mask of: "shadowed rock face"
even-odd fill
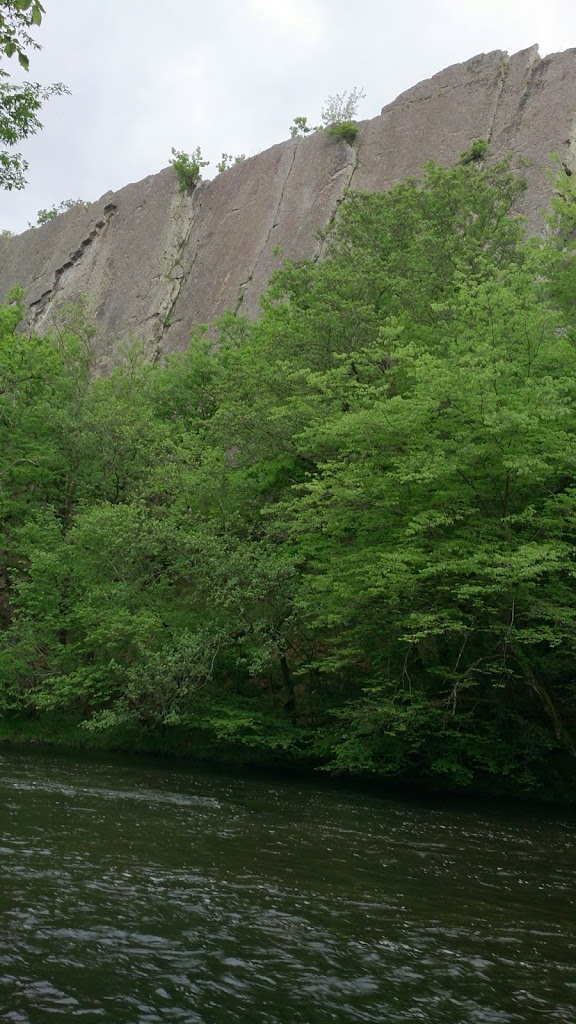
[[[191,196],[180,192],[171,167],[82,208],[74,208],[45,225],[10,239],[0,239],[0,299],[17,283],[26,288],[29,326],[41,330],[58,321],[62,305],[84,295],[97,326],[100,364],[104,369],[113,359],[118,340],[140,337],[150,358],[185,348],[192,324],[210,321],[227,309],[240,310],[251,318],[258,314],[260,296],[274,270],[285,257],[313,257],[319,253],[318,231],[332,220],[346,188],[383,191],[407,177],[417,175],[423,163],[431,159],[449,167],[476,137],[488,139],[492,159],[512,151],[529,159],[528,186],[519,208],[533,234],[542,230],[541,212],[548,202],[552,186],[545,173],[554,150],[569,167],[576,167],[576,49],[540,58],[536,46],[510,57],[498,50],[449,68],[412,88],[384,107],[379,117],[363,122],[353,148],[320,134],[279,144],[198,186]]]

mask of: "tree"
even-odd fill
[[[356,116],[359,103],[366,95],[363,89],[354,86],[350,91],[328,97],[321,111],[321,119],[324,129],[334,125],[352,121]]]
[[[423,182],[408,181],[382,195],[350,195],[342,206],[322,263],[287,264],[276,275],[264,304],[264,314],[234,369],[236,413],[229,401],[215,416],[233,432],[239,465],[262,470],[289,458],[290,470],[266,513],[270,539],[294,553],[299,569],[294,599],[295,615],[310,641],[298,650],[291,670],[311,675],[315,692],[329,692],[335,715],[318,730],[319,747],[338,769],[394,774],[415,771],[463,785],[480,776],[514,777],[517,784],[530,786],[555,747],[574,754],[574,625],[576,610],[573,520],[576,455],[576,362],[568,285],[573,260],[557,260],[557,241],[535,246],[524,241],[521,221],[510,213],[524,186],[504,163],[483,169],[478,161],[465,161],[449,171],[430,164]]]
[[[9,57],[17,55],[19,63],[27,71],[29,67],[29,59],[25,51],[26,47],[38,48],[38,44],[29,36],[28,29],[40,25],[45,12],[42,4],[35,0],[3,0],[0,4],[0,49]]]
[[[13,147],[39,131],[43,127],[37,115],[43,104],[50,96],[66,94],[70,92],[61,82],[46,86],[31,82],[11,84],[5,80],[9,78],[9,73],[4,67],[0,67],[0,143],[7,147],[0,150],[0,187],[8,190],[25,188],[26,181],[27,162],[19,152],[14,152]],[[8,58],[16,57],[22,69],[29,71],[29,59],[26,50],[40,48],[27,31],[40,25],[45,11],[39,0],[0,0],[0,52]]]
[[[309,125],[305,116],[298,116],[294,118],[293,123],[290,128],[290,134],[292,138],[299,137],[304,137],[308,134],[318,129],[313,128]]]

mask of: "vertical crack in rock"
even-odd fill
[[[104,207],[101,217],[95,221],[93,228],[80,244],[55,271],[53,283],[40,297],[29,305],[27,321],[29,326],[35,329],[39,329],[41,322],[45,319],[49,306],[53,301],[62,286],[63,278],[69,270],[73,268],[83,257],[96,238],[102,237],[108,227],[117,207],[116,202],[110,202]]]
[[[183,281],[192,268],[196,254],[187,272],[182,263],[182,258],[187,246],[195,220],[197,202],[196,198],[201,190],[201,186],[196,186],[191,195],[178,191],[171,202],[169,214],[170,226],[170,236],[161,258],[162,266],[162,280],[166,282],[166,293],[152,317],[152,344],[151,355],[153,359],[160,355],[163,339],[172,322],[172,314],[180,293]]]
[[[264,242],[245,280],[240,283],[237,301],[234,312],[238,313],[242,305],[246,289],[252,281],[260,261],[269,244],[273,230],[278,225],[280,213],[282,206],[288,181],[292,171],[296,157],[297,145],[295,141],[292,148],[292,157],[288,168],[280,191],[280,195]]]
[[[344,187],[344,192],[352,187],[353,178],[356,171],[361,166],[360,151],[362,146],[363,136],[363,128],[361,128],[354,144],[348,148],[352,150],[352,158],[350,162],[350,172],[347,184]]]
[[[564,164],[566,169],[571,172],[576,171],[576,118],[573,118],[572,125],[566,147],[566,152]]]
[[[538,52],[538,47],[536,46],[529,51],[533,58],[529,65],[524,88],[522,94],[519,98],[517,106],[517,120],[519,120],[527,103],[533,87],[533,80],[536,72],[539,68],[542,62]]]
[[[351,158],[347,164],[348,174],[348,179],[343,186],[341,194],[336,200],[332,211],[327,221],[325,226],[318,234],[318,241],[316,249],[312,257],[313,261],[318,261],[324,254],[326,240],[335,221],[341,203],[345,201],[347,191],[353,188],[352,183],[354,174],[360,163],[361,131],[357,138],[357,142],[352,145],[345,144],[350,152]]]
[[[507,79],[510,65],[510,58],[508,54],[502,54],[500,65],[500,73],[497,91],[494,105],[490,122],[487,128],[485,139],[489,147],[491,143],[495,126],[499,110],[500,103]]]
[[[546,62],[541,62],[537,46],[532,46],[508,58],[506,78],[499,99],[489,138],[490,146],[489,161],[515,156],[512,167],[517,173],[520,169],[529,189],[515,202],[515,212],[526,219],[524,225],[529,234],[542,232],[543,226],[539,212],[546,207],[550,191],[545,175],[549,152],[556,147],[564,112],[556,106],[554,99],[542,102],[546,83]],[[519,162],[524,158],[528,158],[528,163],[523,168]]]
[[[534,76],[542,62],[536,45],[507,58],[507,74],[496,111],[496,115],[492,125],[489,141],[494,143],[500,154],[510,146],[517,149],[517,132],[521,125],[533,87]]]

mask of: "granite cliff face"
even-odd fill
[[[285,257],[312,257],[320,251],[317,231],[332,220],[345,189],[384,190],[418,171],[429,158],[447,166],[454,163],[476,137],[488,139],[492,158],[514,151],[532,161],[526,172],[529,184],[520,209],[533,233],[542,230],[541,209],[547,205],[551,187],[545,173],[552,150],[570,167],[576,167],[576,49],[540,58],[536,46],[510,57],[498,50],[449,68],[402,94],[374,119],[363,122],[353,147],[317,133],[309,138],[287,140],[198,186],[190,197],[179,192],[172,167],[104,197],[85,208],[75,208],[43,226],[0,242],[0,299],[17,282],[26,288],[29,326],[42,330],[58,317],[58,307],[85,294],[97,326],[101,366],[109,364],[118,340],[138,335],[151,357],[185,348],[192,323],[209,321],[227,309],[240,310],[250,317],[257,315],[260,295],[274,270]]]

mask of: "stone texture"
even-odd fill
[[[576,48],[542,58],[538,57],[537,46],[513,56],[509,61],[507,75],[493,125],[491,137],[491,150],[496,157],[512,151],[530,161],[524,171],[529,187],[518,209],[527,218],[529,229],[534,235],[543,231],[542,210],[547,207],[552,187],[546,172],[550,169],[550,154],[556,151],[571,169],[576,169]]]
[[[258,315],[260,294],[264,291],[272,273],[284,259],[315,255],[318,250],[317,230],[329,222],[350,179],[355,159],[355,151],[346,145],[327,145],[324,137],[319,133],[307,139],[280,144],[221,174],[211,182],[202,184],[195,194],[195,217],[187,248],[184,277],[164,340],[164,350],[180,350],[187,342],[191,323],[208,321],[226,309],[240,310],[249,317]]]
[[[449,68],[410,89],[382,109],[381,116],[364,123],[359,150],[358,163],[351,183],[353,188],[363,190],[386,189],[404,179],[418,174],[422,164],[430,158],[445,166],[455,163],[474,138],[489,138],[504,78],[507,58],[503,52],[495,51]]]
[[[448,167],[478,137],[488,138],[492,159],[513,151],[530,160],[526,173],[529,185],[520,209],[533,233],[543,230],[541,211],[549,199],[551,184],[545,173],[553,150],[571,167],[576,167],[576,49],[539,58],[536,46],[510,57],[498,50],[453,66],[412,88],[384,107],[380,116],[362,123],[354,148],[319,134],[279,144],[198,186],[191,196],[180,192],[171,168],[103,197],[87,208],[74,208],[49,223],[11,239],[0,238],[0,299],[17,282],[26,288],[28,325],[42,330],[57,321],[62,304],[85,294],[97,328],[101,369],[110,365],[118,342],[135,335],[141,339],[150,358],[185,348],[192,323],[209,321],[227,309],[238,310],[257,317],[260,297],[273,271],[285,257],[313,257],[320,252],[318,233],[334,216],[347,187],[383,191],[404,178],[420,174],[422,164],[431,158]]]
[[[39,228],[31,229],[16,238],[4,240],[4,248],[0,252],[0,297],[16,283],[25,287],[28,310],[28,324],[40,331],[57,322],[62,305],[86,295],[90,314],[97,326],[100,363],[106,368],[118,343],[135,335],[142,340],[151,358],[157,354],[168,317],[181,282],[180,263],[194,217],[194,200],[177,189],[172,168],[168,168],[116,193],[108,193],[86,208],[76,207]]]

